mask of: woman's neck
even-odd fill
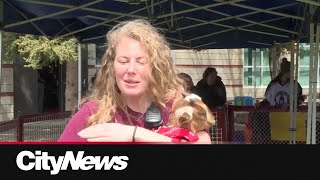
[[[123,97],[124,100],[127,106],[131,109],[136,112],[143,113],[145,113],[150,106],[152,102],[151,102],[150,98],[143,96],[139,96],[141,97]]]

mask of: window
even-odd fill
[[[310,45],[308,44],[301,44],[300,50],[300,54],[299,69],[298,81],[302,87],[307,88],[309,88],[309,82],[310,64]],[[319,73],[320,69],[318,71],[318,76],[317,74],[318,80],[317,78],[318,83],[317,85],[319,88],[319,79],[320,81]],[[318,61],[318,68],[320,68],[320,63],[319,63],[320,61]]]
[[[106,46],[96,46],[96,67],[97,69],[100,68],[102,59],[105,52]]]
[[[258,87],[265,88],[269,83],[271,81],[269,63],[269,53],[267,49],[259,50],[261,49],[256,49],[256,70],[254,71],[255,62],[254,57],[254,49],[248,48],[250,49],[244,49],[244,81],[243,83],[245,87],[254,87],[255,84],[257,88]],[[300,59],[299,64],[298,81],[303,88],[308,88],[309,86],[310,61],[310,57],[309,53],[310,49],[310,45],[304,43],[300,45]],[[317,86],[320,87],[320,58],[319,61],[319,68],[317,76],[319,78],[317,79],[318,83]]]
[[[299,76],[298,81],[302,87],[308,87],[309,85],[309,78],[310,66],[309,68],[310,60],[309,49],[306,49],[306,51],[301,51],[304,53],[300,56],[299,69]]]
[[[258,87],[262,87],[264,88],[268,85],[271,80],[269,64],[269,51],[266,49],[256,49],[256,59],[254,58],[255,54],[254,55],[254,50],[250,48],[246,49],[248,48],[244,49],[244,83],[243,83],[245,87],[254,87],[254,86]]]

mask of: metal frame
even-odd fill
[[[88,15],[87,17],[101,20],[101,22],[93,25],[89,25],[83,28],[71,31],[70,29],[66,32],[63,31],[71,24],[64,25],[62,21],[59,21],[63,28],[53,37],[60,38],[74,35],[78,33],[86,31],[99,26],[105,26],[109,27],[113,25],[109,23],[117,22],[123,18],[130,17],[130,18],[157,19],[161,21],[154,24],[157,26],[166,23],[169,27],[160,29],[166,32],[175,31],[180,39],[174,38],[170,39],[174,41],[181,47],[195,48],[204,47],[216,43],[201,42],[196,44],[192,41],[236,30],[244,31],[257,34],[256,33],[274,37],[289,38],[293,35],[297,35],[299,33],[297,32],[268,24],[267,23],[278,21],[288,18],[299,21],[303,21],[304,17],[282,13],[275,11],[283,8],[296,5],[299,3],[294,3],[282,5],[275,7],[264,9],[248,6],[240,3],[247,1],[245,0],[228,0],[230,1],[215,0],[215,3],[201,6],[181,0],[165,0],[161,1],[151,0],[144,2],[145,7],[133,11],[128,13],[95,8],[91,8],[90,5],[96,5],[104,0],[97,0],[77,6],[59,3],[45,2],[38,0],[16,0],[25,3],[64,8],[64,10],[49,14],[40,17],[28,18],[23,12],[19,12],[17,8],[13,7],[17,12],[23,16],[26,20],[5,25],[3,29],[6,29],[28,23],[32,23],[35,28],[43,35],[47,35],[34,23],[37,21],[78,10],[82,10],[90,12],[100,13],[102,16],[96,16]],[[183,31],[192,28],[194,29],[208,24],[210,25],[224,27],[225,30],[218,31],[200,35],[198,37],[185,39]],[[223,5],[229,5],[253,11],[251,12],[245,13],[233,16],[213,9],[214,8]],[[200,10],[204,10],[205,12],[218,14],[226,17],[211,21],[198,18],[190,17],[188,13]],[[243,18],[244,17],[262,12],[278,16],[280,17],[258,22]],[[155,8],[160,6],[166,2],[170,4],[170,13],[162,13],[158,15],[155,14]],[[246,25],[235,27],[224,24],[222,22],[233,19],[248,23]],[[184,19],[192,20],[195,24],[182,26],[179,22]],[[98,35],[94,37],[87,37],[82,40],[84,42],[106,37],[103,35]],[[188,5],[190,8],[178,11],[175,11],[175,7],[180,5],[178,4]],[[248,28],[255,25],[257,25],[265,28],[265,31],[260,31]],[[137,15],[143,11],[148,11],[148,16]],[[104,16],[106,14],[116,16],[111,19],[106,19]],[[256,41],[256,45],[270,44],[268,43]],[[278,33],[273,33],[266,31],[269,29],[276,30]],[[9,4],[10,3],[6,0],[4,2]],[[253,41],[249,41],[251,44]],[[310,3],[309,1],[304,1]]]
[[[256,34],[262,34],[274,39],[281,38],[290,41],[294,37],[298,37],[297,42],[307,35],[301,34],[301,30],[296,28],[292,30],[269,24],[273,22],[284,20],[293,20],[297,27],[298,25],[302,26],[306,19],[305,14],[303,16],[289,14],[277,11],[287,7],[301,5],[305,7],[309,6],[313,10],[320,6],[319,0],[298,0],[294,3],[280,5],[275,7],[264,9],[243,4],[247,0],[215,0],[211,3],[202,6],[191,3],[184,0],[150,0],[144,3],[144,7],[128,12],[123,12],[107,10],[100,8],[92,8],[91,5],[97,5],[104,0],[95,0],[78,6],[58,3],[47,2],[39,0],[15,0],[20,2],[47,6],[48,8],[53,7],[61,7],[63,10],[37,17],[29,17],[23,10],[15,7],[13,1],[4,0],[0,1],[0,11],[3,12],[3,3],[7,4],[17,12],[23,19],[21,21],[3,25],[3,14],[0,13],[0,24],[2,29],[0,29],[0,66],[2,61],[1,40],[1,30],[5,31],[15,27],[29,23],[42,35],[47,36],[46,32],[37,25],[37,21],[46,19],[57,20],[62,28],[52,38],[60,38],[74,36],[82,32],[89,31],[96,27],[102,26],[111,27],[115,23],[126,18],[137,18],[150,19],[153,24],[165,32],[175,33],[175,36],[167,37],[168,41],[174,46],[189,49],[205,49],[208,47],[213,47],[220,42],[215,39],[210,39],[210,42],[206,41],[198,41],[204,38],[212,38],[217,35],[235,30],[240,31],[244,31]],[[316,63],[315,67],[311,67],[310,76],[308,121],[307,126],[307,143],[315,143],[315,105],[316,87],[313,83],[317,83],[315,78],[318,68]],[[100,15],[95,16],[88,14],[87,18],[92,18],[101,20],[102,21],[93,25],[88,25],[83,28],[75,30],[71,28],[74,23],[66,24],[62,21],[53,17],[78,10],[86,12],[93,12]],[[310,39],[312,50],[310,56],[311,62],[318,61],[319,47],[320,25],[311,21],[311,30],[306,34],[310,34]],[[246,13],[232,15],[216,10],[215,8],[223,5],[227,5],[251,11]],[[201,17],[192,17],[189,12],[201,11],[215,15],[224,16],[221,18],[212,20],[208,19],[201,19]],[[197,30],[204,25],[212,27],[212,31],[205,33],[200,32],[194,37],[188,37],[183,33],[191,29]],[[254,21],[244,17],[257,14],[264,13],[273,15],[278,17],[260,21]],[[83,38],[81,43],[106,37],[103,33]],[[264,42],[258,39],[256,40],[247,40],[246,43],[267,46],[271,46],[270,42]],[[237,27],[225,24],[229,20],[235,20],[247,23]],[[164,13],[162,5],[168,2],[170,13]],[[263,31],[249,28],[253,26],[264,27]],[[177,10],[180,4],[190,7],[182,10]],[[183,26],[181,22],[185,20],[192,22]],[[217,26],[224,28],[218,31],[213,28]],[[106,15],[112,15],[112,19],[105,19]],[[79,61],[81,58],[81,49],[79,44]],[[156,14],[156,8],[160,8],[160,13]],[[313,31],[313,26],[316,26],[317,32]],[[164,28],[159,26],[164,24],[168,26]],[[147,15],[141,15],[146,10]],[[81,93],[81,88],[79,88],[79,97]],[[78,85],[81,87],[81,80]],[[1,76],[1,66],[0,68],[0,78]],[[311,15],[315,12],[310,11]],[[294,75],[292,74],[292,78],[294,79]]]
[[[81,6],[74,7],[66,10],[61,11],[46,15],[43,16],[30,19],[29,19],[22,21],[10,24],[4,26],[4,28],[8,28],[13,27],[15,26],[24,24],[36,21],[48,18],[62,14],[77,10],[85,7],[88,6],[95,4],[96,4],[103,1],[104,0],[95,0],[95,1],[81,5]]]
[[[2,70],[3,54],[3,31],[1,26],[3,22],[4,13],[3,15],[4,10],[3,1],[0,1],[0,82],[2,82]],[[1,87],[0,88],[0,92],[2,92]]]
[[[81,46],[82,46],[79,42],[77,49],[78,47],[78,109],[80,109],[81,102],[82,98],[82,75],[81,77],[82,73],[82,66],[81,62],[82,56],[82,50]]]
[[[320,2],[318,2],[311,0],[297,0],[297,1],[305,3],[316,6],[320,6]]]
[[[27,22],[29,20],[27,16],[22,12],[12,5],[9,1],[5,0],[4,0],[8,5],[14,9],[16,9],[14,10],[26,19]],[[29,22],[34,26],[32,27],[34,27],[44,36],[48,36],[32,21]]]

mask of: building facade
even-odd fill
[[[255,98],[262,99],[266,88],[271,79],[269,63],[269,49],[209,49],[207,50],[198,51],[190,50],[172,50],[172,55],[177,73],[182,72],[187,73],[192,77],[194,85],[200,80],[205,69],[209,66],[215,67],[226,87],[228,101],[232,101],[237,96],[251,96]],[[10,63],[8,64],[2,64],[2,74],[0,84],[0,121],[4,121],[13,120],[17,112],[15,112],[14,81],[14,64]],[[88,80],[88,88],[92,87],[91,79],[97,71],[101,65],[101,61],[105,50],[105,46],[97,46],[93,44],[86,45],[88,50],[87,65],[88,70],[85,72]],[[305,44],[301,46],[301,57],[299,61],[298,81],[303,88],[303,95],[308,95],[309,77],[310,70],[309,66],[310,62],[309,51],[309,46]],[[319,90],[319,70],[318,72],[317,78]]]
[[[267,86],[271,79],[269,61],[269,49],[251,49],[246,48],[242,49],[211,49],[199,51],[189,50],[172,50],[172,55],[177,73],[182,72],[189,74],[192,78],[195,85],[200,80],[205,69],[209,66],[216,68],[219,76],[221,77],[226,87],[227,95],[228,100],[232,101],[237,96],[251,96],[258,99],[262,99]],[[300,48],[301,55],[300,57],[299,64],[298,81],[303,88],[303,95],[308,95],[309,79],[309,68],[310,58],[308,54],[309,48],[308,44],[302,44]],[[96,68],[98,69],[101,64],[101,60],[105,47],[96,47]],[[290,54],[286,55],[281,55],[280,58],[287,57],[290,61]],[[318,82],[319,80],[319,71],[318,73]]]

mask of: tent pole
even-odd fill
[[[257,52],[256,54],[257,49],[255,47],[254,49],[254,100],[256,100],[256,81],[257,75],[256,77],[257,73],[256,71],[257,71],[256,65],[257,63]]]
[[[316,34],[316,38],[314,54],[314,70],[313,79],[314,77],[313,84],[313,97],[312,101],[313,105],[313,109],[312,114],[313,112],[312,121],[312,135],[311,140],[312,138],[312,144],[316,144],[316,112],[317,94],[317,84],[318,66],[319,46],[320,25],[320,24],[317,24]]]
[[[313,74],[314,63],[313,60],[313,54],[314,32],[314,23],[311,22],[310,25],[310,49],[309,53],[310,59],[310,63],[309,80],[309,86],[308,103],[308,108],[307,125],[307,139],[306,143],[309,144],[311,143],[311,129],[312,113],[312,100],[313,92],[312,94],[313,86],[313,79],[314,81]]]
[[[3,56],[4,52],[3,51],[3,32],[1,26],[0,29],[0,84],[2,81],[2,70]],[[4,14],[3,1],[0,1],[0,25],[3,24],[3,18]],[[1,89],[0,87],[0,91],[1,93]]]
[[[289,119],[290,125],[290,131],[289,129],[290,139],[289,144],[292,144],[293,142],[293,131],[295,131],[295,129],[293,129],[293,118],[294,114],[293,109],[293,104],[295,91],[294,86],[294,59],[295,49],[294,40],[291,40],[290,44],[291,48],[290,65],[290,89],[289,94],[290,92],[289,100],[290,100],[289,104],[290,110],[290,121]]]
[[[82,85],[81,71],[82,69],[81,64],[82,54],[81,49],[82,51],[81,47],[81,43],[78,43],[78,109],[80,109],[81,100],[82,96],[81,98],[82,91],[81,93],[82,87],[81,89]]]
[[[299,41],[298,39],[296,47],[295,62],[295,74],[294,89],[294,93],[293,100],[294,98],[293,113],[294,111],[293,120],[293,128],[296,130],[294,131],[293,132],[293,144],[296,144],[296,140],[297,124],[297,115],[298,97],[298,74],[299,70],[300,50],[300,46]]]
[[[260,49],[260,64],[262,67],[264,60],[264,55],[265,51],[262,49]],[[262,86],[263,83],[263,79],[264,75],[263,77],[264,73],[263,68],[261,68],[261,72],[259,76],[261,76],[259,78]],[[256,99],[255,100],[256,102]]]
[[[3,32],[4,31],[0,30],[0,84],[2,81],[2,70],[3,56]],[[0,87],[0,91],[1,93],[1,89]]]

